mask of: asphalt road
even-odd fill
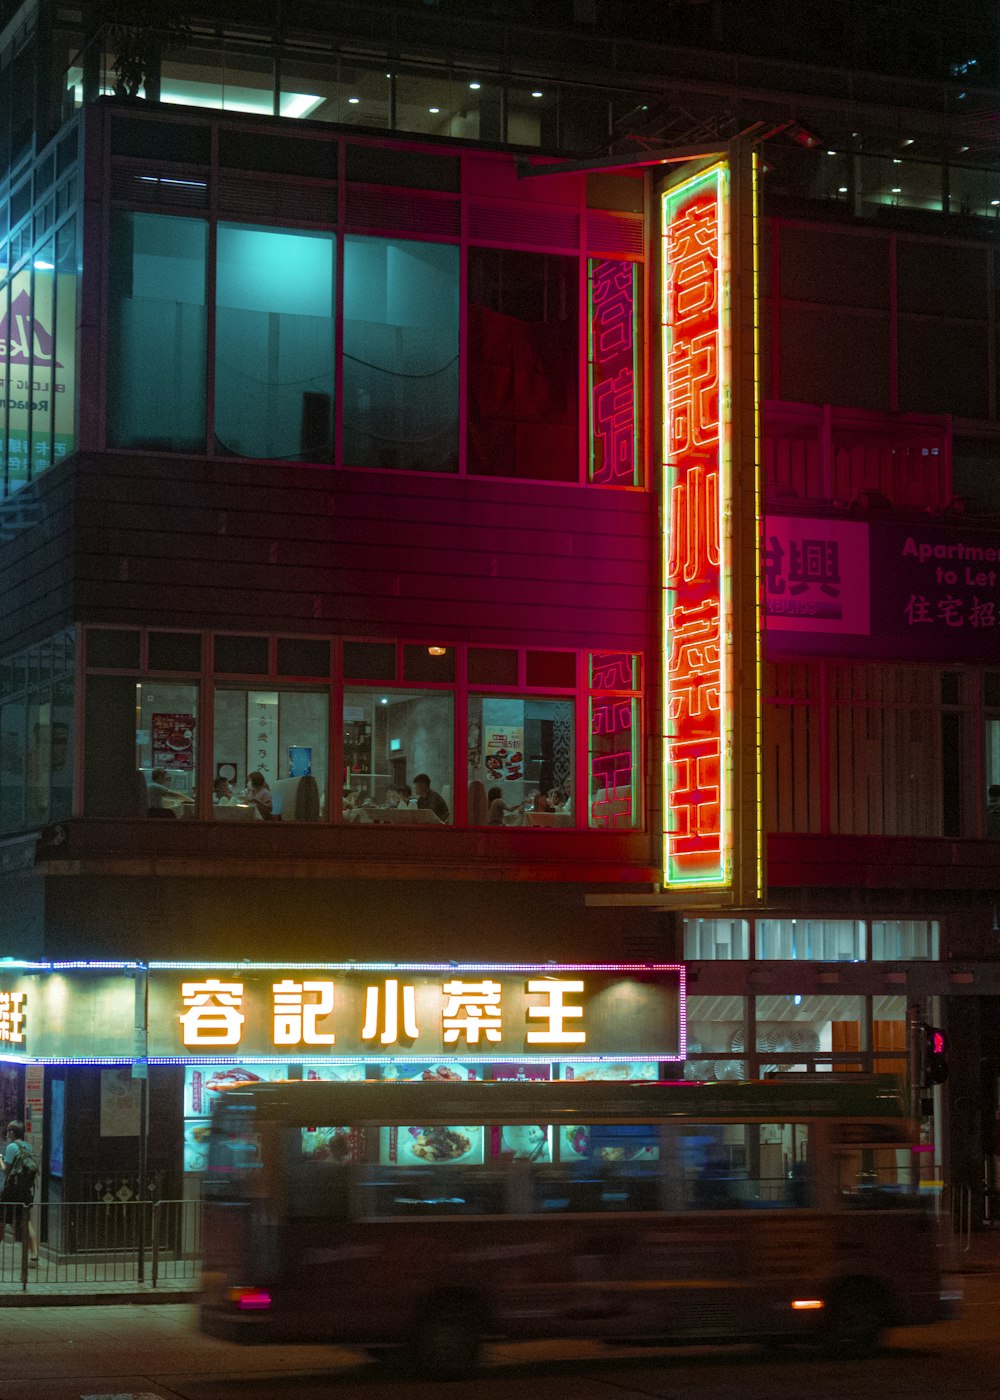
[[[17,1308],[0,1309],[0,1400],[280,1400],[509,1400],[513,1397],[576,1400],[801,1400],[805,1397],[848,1397],[852,1400],[973,1400],[1000,1395],[1000,1274],[968,1277],[963,1318],[931,1328],[893,1332],[884,1353],[868,1361],[835,1361],[798,1354],[774,1357],[749,1349],[636,1350],[579,1343],[546,1343],[494,1346],[478,1377],[466,1382],[435,1384],[414,1380],[401,1371],[347,1350],[312,1347],[248,1348],[203,1337],[197,1332],[195,1308],[181,1305]]]

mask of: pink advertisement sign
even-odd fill
[[[151,718],[152,766],[177,770],[192,771],[194,764],[194,741],[195,719],[193,715],[182,713],[154,713]]]
[[[803,631],[815,634],[847,634],[867,635],[870,629],[869,570],[869,526],[862,522],[796,517],[768,516],[765,523],[764,552],[766,624],[768,631]]]

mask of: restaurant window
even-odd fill
[[[197,753],[198,688],[194,685],[162,680],[139,681],[127,676],[89,675],[86,682],[84,808],[89,817],[149,817],[192,818],[195,813]]]
[[[284,638],[278,637],[276,650],[277,674],[281,676],[303,676],[328,677],[330,673],[330,641],[301,638]]]
[[[473,247],[468,254],[469,347],[468,352],[468,471],[475,474],[577,482],[579,476],[578,399],[579,361],[579,259],[562,255]]]
[[[325,691],[216,688],[214,703],[213,819],[220,820],[251,820],[279,818],[283,821],[316,820],[326,811],[328,762],[328,695]]]
[[[219,450],[241,456],[324,462],[332,461],[333,435],[335,237],[330,234],[219,223],[217,253],[215,431]]]
[[[747,1062],[745,1058],[745,999],[735,996],[692,996],[687,997],[687,1056],[684,1067],[684,1077],[695,1081],[733,1081],[747,1078]],[[715,921],[685,921],[710,924]],[[743,921],[720,921],[738,924]]]
[[[393,239],[348,236],[344,245],[343,340],[343,460],[345,465],[428,471],[458,471],[459,332],[459,250],[455,246]]]
[[[470,695],[468,721],[469,825],[565,827],[575,824],[574,741],[574,700],[505,695]]]
[[[344,821],[435,825],[454,822],[454,703],[452,693],[429,690],[377,689],[348,689],[344,693],[342,802]]]
[[[756,924],[756,957],[763,960],[857,961],[865,958],[864,923],[856,920],[792,919],[759,919]]]
[[[201,633],[150,632],[148,640],[148,665],[151,670],[162,671],[199,671],[201,667]]]
[[[630,653],[601,652],[589,656],[589,780],[588,825],[600,829],[633,829],[640,826],[642,819],[640,782],[641,768],[641,657]]]
[[[265,636],[241,635],[217,635],[214,640],[214,668],[216,672],[235,675],[267,675],[269,670],[269,639]]]
[[[206,268],[207,226],[202,220],[113,210],[109,248],[108,385],[107,439],[110,446],[180,451],[204,451],[206,414]]]

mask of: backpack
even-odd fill
[[[9,1169],[8,1175],[17,1186],[23,1189],[25,1193],[33,1193],[35,1184],[39,1169],[38,1160],[31,1146],[24,1139],[19,1139],[16,1143],[18,1150],[17,1154]]]

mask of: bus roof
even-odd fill
[[[514,1081],[366,1081],[354,1083],[313,1080],[240,1084],[217,1091],[217,1107],[253,1108],[261,1117],[335,1127],[359,1123],[546,1123],[570,1120],[581,1123],[604,1119],[644,1122],[675,1116],[776,1121],[823,1117],[906,1118],[905,1096],[893,1076],[791,1076],[786,1080],[722,1082]]]

